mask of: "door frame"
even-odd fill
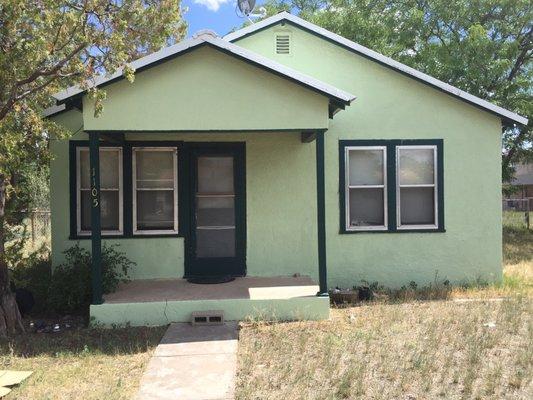
[[[209,270],[208,264],[216,264],[218,268],[227,268],[228,273],[223,275],[237,276],[246,276],[246,240],[247,236],[246,215],[246,149],[245,142],[185,142],[187,156],[182,171],[186,171],[186,202],[188,206],[188,212],[184,216],[187,220],[186,228],[187,232],[184,243],[184,278],[213,275],[203,272],[199,273],[198,268]],[[234,157],[235,222],[235,240],[236,252],[234,258],[218,258],[206,259],[201,266],[195,256],[196,236],[196,224],[195,220],[196,202],[197,165],[195,165],[195,161],[199,155],[223,155],[230,154]]]

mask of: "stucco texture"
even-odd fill
[[[256,319],[281,321],[294,320],[321,320],[329,318],[329,297],[313,296],[287,299],[268,299],[262,300],[240,299],[196,300],[158,302],[123,303],[107,303],[90,306],[90,313],[95,324],[106,326],[124,325],[139,326],[154,325],[152,326],[165,325],[172,322],[190,322],[192,312],[197,311],[222,310],[226,321]]]
[[[106,87],[107,98],[104,102],[104,111],[98,118],[94,118],[94,102],[85,96],[83,107],[85,130],[94,130],[185,130],[303,129],[326,128],[328,124],[328,98],[309,89],[235,58],[211,47],[203,47],[137,74],[133,85],[124,79]]]
[[[423,285],[446,279],[456,283],[477,279],[488,281],[501,279],[501,210],[500,121],[497,117],[309,33],[288,25],[293,46],[290,56],[274,55],[274,33],[279,27],[263,30],[241,40],[237,44],[354,94],[358,98],[330,121],[326,135],[326,202],[328,287],[349,287],[365,281],[396,287],[414,282]],[[230,57],[206,49],[188,54],[139,74],[133,86],[124,81],[106,87],[108,95],[103,116],[98,119],[92,117],[91,102],[84,101],[85,129],[164,130],[272,129],[324,125],[325,100],[277,77],[269,77],[268,85],[263,82],[263,71],[251,66],[235,65]],[[229,133],[131,133],[125,138],[131,140],[246,141],[247,225],[247,266],[249,276],[272,276],[298,273],[317,278],[315,145],[301,143],[298,132]],[[344,139],[443,139],[445,233],[373,233],[339,234],[339,177],[338,141]],[[183,238],[143,239],[115,239],[138,265],[133,272],[133,278],[170,278],[183,276]],[[52,164],[53,264],[61,263],[63,250],[75,242],[68,240],[68,141],[56,141],[51,146],[56,157]],[[219,104],[224,103],[232,110],[237,104],[233,99],[245,94],[261,101],[260,106],[227,117]],[[301,106],[297,113],[279,99],[287,97]],[[223,79],[232,79],[231,85],[220,84]],[[83,240],[82,244],[88,248],[91,242]],[[222,68],[227,61],[232,68]],[[156,91],[161,97],[154,101]],[[198,111],[189,115],[186,110]],[[242,69],[243,75],[234,74]]]
[[[412,281],[424,284],[447,279],[455,283],[477,279],[484,281],[500,280],[502,275],[501,210],[501,124],[499,118],[417,81],[298,28],[288,25],[284,28],[275,26],[240,40],[235,43],[356,95],[357,99],[345,111],[337,113],[326,134],[326,199],[328,286],[349,286],[364,280],[390,286],[401,286]],[[338,143],[339,139],[444,139],[444,163],[445,233],[381,233],[339,234],[339,183]],[[274,54],[274,33],[280,30],[290,30],[293,45],[291,56]]]
[[[128,134],[126,140],[165,140],[202,141],[240,141],[246,143],[247,232],[247,274],[251,276],[282,276],[296,273],[317,277],[316,224],[316,202],[315,145],[301,143],[299,134],[295,132],[275,133],[251,133],[170,134]],[[118,243],[131,260],[137,263],[131,273],[132,278],[138,279],[183,277],[184,271],[184,259],[183,238],[125,238],[121,239],[104,239],[103,243]],[[52,244],[53,264],[57,265],[64,260],[63,251],[77,242],[69,239],[68,141],[53,141],[51,148],[55,157],[52,163]],[[80,245],[90,250],[90,240],[82,239]],[[86,134],[77,134],[76,139],[84,139]]]

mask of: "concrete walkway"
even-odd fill
[[[135,400],[225,400],[234,399],[238,329],[237,323],[230,322],[219,326],[194,326],[184,323],[171,324],[149,363],[148,367],[141,380],[140,389]]]

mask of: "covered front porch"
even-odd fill
[[[314,320],[327,319],[329,315],[329,298],[325,296],[317,296],[320,287],[310,278],[306,276],[294,277],[241,277],[227,283],[211,284],[194,284],[182,279],[136,280],[121,284],[116,292],[105,295],[103,304],[91,305],[91,315],[97,324],[110,325],[119,325],[128,324],[134,326],[161,325],[173,322],[190,322],[192,312],[218,310],[223,311],[225,320],[240,320],[257,318],[271,320],[295,320],[299,319]]]
[[[331,117],[350,104],[355,97],[325,83],[264,59],[217,38],[208,35],[172,47],[154,58],[145,58],[135,62],[136,78],[133,85],[118,76],[96,83],[106,86],[107,95],[103,113],[96,118],[93,103],[81,88],[69,90],[57,96],[59,101],[82,109],[84,141],[69,143],[85,150],[71,151],[70,166],[79,161],[78,171],[71,168],[70,240],[89,237],[92,254],[92,296],[91,315],[98,324],[151,325],[190,320],[193,311],[223,310],[225,319],[234,320],[252,317],[283,319],[311,319],[328,318],[325,212],[325,137]],[[104,296],[102,284],[102,241],[117,243],[136,265],[132,282],[120,288],[118,292]],[[204,286],[191,284],[179,278],[214,277],[237,277],[233,283]],[[113,162],[99,154],[115,148]],[[170,277],[169,281],[139,280]],[[102,210],[115,218],[102,218]],[[314,278],[292,278],[295,274]]]

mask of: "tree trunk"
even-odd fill
[[[10,289],[8,269],[7,263],[5,257],[5,214],[6,180],[6,176],[0,173],[0,336],[5,336],[14,334],[18,331],[24,332],[24,328],[19,310],[16,302],[15,295]]]

